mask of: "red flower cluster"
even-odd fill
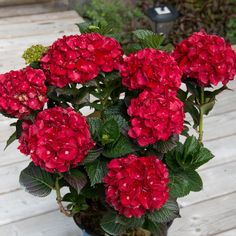
[[[82,83],[93,79],[98,75],[100,71],[106,72],[110,72],[115,69],[118,70],[122,59],[123,52],[120,45],[115,39],[108,37],[103,36],[97,33],[88,33],[88,34],[65,36],[53,43],[53,44],[45,55],[41,59],[41,66],[44,70],[48,78],[49,83],[58,87],[63,87],[68,84],[73,82]]]
[[[160,94],[146,90],[140,93],[138,97],[131,100],[131,103],[128,109],[128,113],[131,117],[131,127],[128,133],[131,138],[137,139],[140,146],[145,146],[156,142],[160,140],[166,141],[172,134],[180,134],[183,129],[184,113],[183,108],[183,104],[175,95],[175,93],[170,93]]]
[[[236,72],[236,55],[231,46],[225,42],[223,38],[215,35],[209,35],[204,32],[197,32],[188,38],[179,43],[176,47],[172,55],[175,59],[179,65],[185,76],[196,80],[199,85],[202,86],[216,85],[220,82],[225,85],[228,81],[233,79]]]
[[[0,75],[0,110],[4,112],[13,117],[22,118],[25,116],[30,114],[32,110],[38,110],[42,109],[45,103],[47,102],[46,93],[47,87],[46,89],[45,82],[46,78],[42,70],[34,69],[30,67],[25,67],[27,68],[21,70],[15,71],[11,71],[7,73]]]
[[[108,173],[104,180],[106,188],[106,200],[111,205],[121,214],[128,218],[135,217],[139,218],[148,210],[153,211],[156,209],[160,209],[166,202],[168,198],[168,190],[167,185],[169,181],[167,167],[155,156],[141,157],[137,157],[134,155],[129,155],[126,158],[114,159],[108,164]]]
[[[125,58],[123,63],[120,69],[120,73],[122,77],[122,81],[123,85],[127,87],[131,90],[140,89],[144,89],[148,88],[152,90],[157,91],[160,93],[169,89],[173,91],[177,91],[180,86],[181,82],[181,72],[175,61],[168,53],[161,51],[153,49],[144,49],[137,52],[131,54]]]
[[[50,172],[63,172],[68,171],[72,167],[76,167],[77,163],[81,162],[91,148],[95,145],[90,136],[89,128],[84,117],[74,111],[70,108],[65,109],[60,107],[55,107],[43,111],[38,114],[33,124],[23,123],[23,131],[19,140],[20,142],[19,150],[26,155],[30,154],[34,164]]]

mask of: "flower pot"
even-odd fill
[[[100,231],[99,225],[94,225],[94,228],[92,228],[92,224],[91,220],[96,218],[96,216],[89,219],[85,219],[84,216],[85,215],[81,216],[82,215],[78,213],[74,215],[73,219],[77,226],[82,230],[83,234],[83,236],[104,236],[104,233]],[[149,232],[152,234],[145,234],[144,231],[140,230],[135,233],[134,236],[167,236],[168,230],[172,224],[174,222],[172,221],[168,222],[167,222],[158,233],[157,235],[157,232]],[[86,222],[83,221],[83,217],[84,219]]]

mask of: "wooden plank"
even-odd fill
[[[5,25],[1,25],[0,32],[0,39],[7,39],[16,38],[35,35],[44,35],[56,33],[60,33],[64,28],[68,31],[73,31],[78,28],[78,27],[74,24],[79,23],[80,19],[79,18],[76,18],[72,19],[59,19],[55,21],[39,22],[17,24]]]
[[[233,229],[225,232],[223,232],[216,235],[218,236],[235,236],[236,234],[236,228]]]
[[[4,152],[4,148],[6,144],[5,142],[1,143],[0,144],[0,167],[6,166],[9,165],[20,162],[24,162],[30,159],[27,157],[20,153],[20,152],[17,148],[19,145],[18,141],[14,141],[11,145],[10,144]]]
[[[4,6],[15,5],[23,4],[27,4],[32,3],[30,4],[34,3],[47,2],[51,0],[0,0],[0,6]]]
[[[19,16],[17,17],[12,17],[0,18],[0,25],[4,25],[9,24],[7,25],[14,24],[28,23],[37,22],[42,22],[55,20],[62,19],[69,19],[73,18],[82,19],[77,13],[78,12],[74,11],[70,10],[72,11],[57,12],[49,13],[42,14],[30,15],[26,17]]]
[[[226,114],[222,114],[215,116],[208,117],[208,118],[204,120],[204,141],[212,140],[217,139],[236,134],[236,111],[231,111],[233,112],[227,112]]]
[[[12,224],[8,224],[6,225],[0,226],[0,235],[5,236],[30,236],[28,235],[37,236],[82,236],[82,233],[80,229],[74,223],[72,218],[69,218],[65,216],[57,211],[55,212],[56,211],[52,212],[46,213],[45,214],[37,216],[24,220],[16,222]]]
[[[66,5],[60,4],[56,4],[56,6],[54,2],[48,2],[44,3],[40,3],[23,5],[13,6],[0,7],[0,18],[8,17],[13,16],[31,15],[36,14],[52,12],[59,11],[64,11],[68,9]],[[58,1],[60,0],[56,0]]]
[[[19,190],[20,188],[19,180],[19,176],[21,171],[28,166],[29,161],[25,158],[25,161],[18,163],[2,167],[0,167],[0,180],[1,178],[0,185],[0,195],[8,193],[12,191]]]
[[[199,169],[204,169],[230,162],[235,161],[236,161],[236,144],[235,146],[236,140],[236,135],[232,135],[234,136],[227,137],[220,139],[204,142],[205,147],[212,151],[212,152],[215,156],[213,160],[209,161],[206,165],[203,166]]]
[[[23,190],[19,190],[19,191],[12,192],[7,194],[0,195],[0,204],[1,208],[0,219],[0,225],[2,225],[17,221],[31,217],[37,215],[42,214],[48,211],[57,210],[58,208],[57,204],[56,203],[56,197],[54,192],[48,196],[44,198],[39,198],[31,195]]]
[[[181,198],[179,199],[179,203],[184,207],[203,201],[214,198],[231,193],[236,190],[236,186],[235,182],[236,176],[236,161],[224,164],[214,167],[199,171],[200,176],[202,177],[203,183],[203,190],[199,192],[191,192],[187,197]]]
[[[203,139],[204,143],[208,141],[209,141],[226,138],[227,136],[231,136],[236,135],[236,110],[235,110],[225,113],[214,116],[204,117],[203,128],[204,132],[203,133]],[[197,131],[191,128],[189,132],[190,135],[193,135],[198,136]],[[188,120],[191,124],[193,120],[188,117],[190,116],[186,116],[186,120]],[[180,139],[183,140],[183,138]]]
[[[11,123],[15,121],[14,120],[8,119],[7,120],[1,121],[0,122],[1,122],[0,125],[1,123],[0,128],[0,143],[5,142],[7,141],[10,136],[15,130],[15,128],[10,126]]]
[[[217,234],[228,230],[234,228],[236,224],[235,220],[236,212],[236,206],[235,201],[236,197],[236,193],[233,193],[226,196],[222,196],[213,200],[207,201],[187,207],[181,210],[181,214],[182,218],[176,219],[172,226],[171,226],[169,231],[168,236],[198,236],[217,235]]]
[[[229,112],[236,110],[236,91],[228,91],[230,90],[222,92],[220,95],[219,95],[216,97],[217,99],[216,103],[213,109],[210,113],[210,114],[208,115],[213,116],[219,115],[224,113]],[[208,118],[208,117],[209,116],[205,117]]]
[[[61,31],[56,33],[51,33],[43,35],[36,35],[38,36],[32,35],[20,38],[14,38],[6,40],[7,39],[0,39],[0,50],[1,54],[7,50],[23,50],[32,45],[37,44],[42,44],[46,46],[50,45],[53,42],[58,38],[63,36],[64,35],[79,34],[79,30],[78,27],[75,27],[72,31],[70,30],[65,29],[61,29]]]

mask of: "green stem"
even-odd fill
[[[200,109],[199,124],[199,139],[198,139],[201,144],[203,141],[203,112],[201,108],[201,107],[204,103],[205,98],[204,97],[204,89],[205,88],[201,87],[200,94]]]
[[[65,209],[62,203],[62,198],[60,190],[59,180],[63,177],[61,176],[59,177],[57,177],[56,180],[55,184],[56,198],[57,202],[59,206],[60,212],[61,212],[67,216],[69,217],[72,216],[71,212]]]

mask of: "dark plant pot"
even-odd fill
[[[87,222],[83,222],[83,215],[81,218],[81,214],[77,213],[78,214],[75,214],[73,218],[76,224],[83,232],[83,236],[104,236],[100,230],[96,226],[93,228],[90,220],[88,219],[87,218]],[[167,236],[168,232],[168,230],[172,224],[174,222],[172,221],[166,223],[166,227],[163,228],[160,233],[160,236]],[[138,236],[142,236],[141,233],[140,235],[136,235]],[[150,234],[153,235],[158,236],[155,234]]]

